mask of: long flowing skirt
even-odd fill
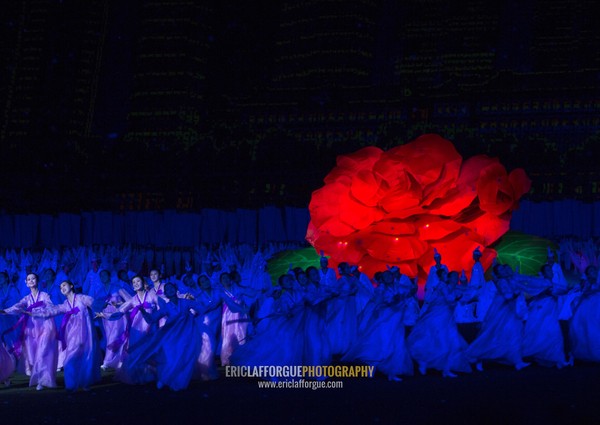
[[[135,345],[130,345],[128,353],[121,368],[123,377],[130,383],[145,383],[151,380],[156,380],[159,385],[164,385],[176,391],[187,388],[193,376],[202,346],[202,334],[194,317],[186,313],[173,322],[167,323],[155,332],[144,337]],[[154,375],[149,371],[154,370]]]
[[[203,323],[198,326],[202,341],[200,353],[196,363],[194,378],[200,379],[205,381],[210,380],[218,379],[218,372],[215,360],[215,355],[217,346],[216,333],[213,326],[209,326],[211,325],[209,316],[204,316]]]
[[[234,352],[230,359],[232,364],[236,365],[253,366],[284,366],[288,365],[295,366],[302,365],[303,355],[304,331],[304,314],[301,312],[290,317],[286,315],[281,315],[270,319],[266,327]]]
[[[328,335],[325,331],[325,326],[326,304],[319,304],[314,306],[308,306],[304,311],[304,326],[303,324],[304,338],[302,364],[312,366],[327,365],[331,363],[332,358]]]
[[[488,360],[494,361],[505,364],[516,365],[522,362],[522,344],[523,322],[517,313],[515,300],[507,301],[500,295],[496,295],[490,307],[482,324],[481,330],[476,338],[471,344],[466,351],[469,362],[474,363],[479,361]]]
[[[559,311],[559,307],[557,302],[552,296],[546,296],[541,298],[530,301],[528,318],[525,324],[523,338],[523,357],[531,357],[539,364],[545,366],[557,366],[561,367],[565,364],[564,345],[563,336],[558,319]]]
[[[408,346],[412,357],[422,367],[435,369],[441,371],[471,372],[471,368],[465,354],[468,345],[459,332],[453,316],[453,310],[446,304],[435,304],[430,306],[422,316],[418,319],[407,340]]]
[[[85,323],[85,320],[76,320],[72,319],[67,326],[65,334],[67,345],[65,350],[64,365],[65,388],[68,390],[75,390],[79,388],[87,388],[100,380],[100,355],[94,327],[90,322]]]
[[[13,355],[9,353],[4,344],[0,342],[0,383],[6,380],[15,372],[16,363],[15,359]]]
[[[600,292],[583,297],[574,312],[570,323],[569,334],[571,345],[571,351],[576,359],[587,361],[600,362]]]
[[[222,366],[230,365],[230,357],[238,348],[246,343],[246,338],[248,330],[248,325],[249,321],[247,315],[230,311],[228,308],[224,308],[222,314],[221,338],[219,352]]]
[[[368,323],[364,323],[354,343],[342,358],[343,362],[358,362],[374,366],[381,372],[390,376],[413,375],[413,363],[406,344],[405,331],[401,309],[378,305],[373,305],[370,310]]]
[[[30,376],[30,386],[42,385],[51,388],[56,387],[56,375],[58,351],[58,347],[54,322],[52,318],[38,318],[34,317],[29,319],[35,322],[34,326],[28,325],[24,335],[23,349],[26,374]]]
[[[358,324],[356,308],[356,302],[353,296],[341,296],[329,302],[326,323],[326,331],[329,337],[331,353],[334,355],[343,355],[355,341],[357,332]]]
[[[102,364],[106,367],[115,369],[119,367],[121,363],[123,355],[124,343],[119,343],[121,337],[126,330],[127,322],[124,316],[116,320],[103,319],[102,322],[104,330],[104,334],[106,339],[106,350]],[[104,311],[108,315],[118,310],[113,306],[107,306]]]

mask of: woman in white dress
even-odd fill
[[[513,366],[518,370],[530,365],[524,362],[522,356],[522,347],[523,323],[526,313],[526,307],[522,308],[524,304],[524,296],[513,278],[513,272],[509,265],[495,264],[494,269],[494,274],[496,278],[495,284],[497,288],[497,292],[482,324],[481,330],[476,338],[467,349],[466,353],[470,363],[476,363],[478,370],[483,370],[482,361],[492,361]]]
[[[600,358],[600,285],[597,278],[598,274],[598,270],[595,266],[591,265],[585,269],[585,276],[581,284],[582,288],[582,294],[578,301],[575,301],[575,306],[572,318],[570,322],[569,334],[572,353],[575,359],[584,361],[599,362]]]
[[[420,316],[407,340],[411,356],[418,362],[420,374],[426,374],[427,369],[431,368],[441,371],[444,377],[456,377],[455,372],[471,372],[471,368],[465,354],[468,345],[458,331],[454,318],[454,310],[457,301],[461,294],[457,288],[459,274],[454,271],[448,273],[441,267],[437,272],[439,284],[428,294],[427,306],[423,309],[424,313]]]

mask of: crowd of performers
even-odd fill
[[[552,250],[537,276],[522,275],[508,265],[495,263],[490,281],[485,279],[479,248],[474,251],[469,280],[464,271],[448,270],[437,251],[425,287],[424,301],[418,302],[416,281],[400,273],[398,267],[389,267],[370,278],[351,265],[341,262],[336,273],[322,254],[320,264],[303,269],[292,265],[274,286],[267,271],[264,253],[255,253],[244,262],[212,261],[203,273],[195,274],[188,266],[180,277],[164,278],[158,268],[141,275],[90,256],[90,267],[85,274],[70,274],[64,268],[58,276],[52,267],[44,267],[39,276],[24,266],[15,282],[8,271],[0,271],[0,380],[7,385],[16,369],[30,376],[30,385],[38,390],[57,387],[56,372],[63,369],[66,390],[87,389],[100,380],[101,370],[114,369],[115,379],[130,384],[156,383],[157,388],[185,389],[192,379],[209,380],[218,378],[217,364],[254,366],[291,365],[325,366],[337,362],[371,365],[394,382],[418,372],[439,371],[445,378],[482,369],[486,362],[509,364],[518,370],[532,363],[559,368],[573,365],[575,360],[600,362],[600,285],[597,266],[587,263],[581,281],[568,282]]]

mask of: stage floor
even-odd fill
[[[39,391],[29,387],[25,375],[15,375],[10,388],[0,388],[0,414],[11,424],[123,424],[213,424],[217,423],[238,424],[268,423],[285,424],[346,423],[379,424],[383,423],[404,424],[597,424],[600,416],[600,364],[578,364],[573,368],[557,369],[532,366],[518,372],[508,367],[490,365],[483,371],[448,379],[435,374],[405,378],[403,382],[390,382],[383,376],[378,375],[373,378],[347,378],[342,380],[343,388],[314,390],[306,388],[272,389],[260,388],[256,379],[226,378],[221,368],[221,379],[209,382],[193,382],[187,390],[176,392],[165,389],[159,390],[153,385],[130,386],[113,382],[113,373],[104,371],[102,381],[87,392],[68,393],[62,388]],[[57,382],[62,386],[62,373]]]

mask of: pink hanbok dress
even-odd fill
[[[107,317],[102,319],[102,324],[104,332],[105,344],[105,353],[102,365],[105,368],[111,368],[115,369],[119,367],[121,363],[123,354],[124,344],[119,343],[121,337],[126,330],[127,322],[126,316],[116,320],[107,319],[114,313],[118,311],[117,304],[122,304],[125,300],[118,294],[121,286],[115,283],[111,283],[107,288],[103,285],[96,288],[93,297],[96,300],[104,301],[105,305],[101,312]]]
[[[120,345],[125,345],[122,354],[122,363],[115,373],[115,379],[126,383],[133,384],[146,383],[155,379],[155,371],[151,368],[147,368],[143,370],[137,370],[138,374],[134,375],[124,370],[123,365],[128,356],[130,348],[138,344],[147,334],[151,333],[156,326],[147,322],[140,311],[142,309],[149,313],[156,309],[158,302],[157,297],[153,291],[147,291],[142,295],[137,293],[118,308],[118,312],[125,313],[127,322],[126,329],[120,338],[111,345],[112,350],[117,350]]]
[[[15,326],[17,337],[12,349],[16,356],[23,364],[25,372],[30,378],[29,386],[41,385],[52,388],[56,387],[57,350],[56,327],[53,318],[33,317],[22,315]],[[5,309],[7,314],[19,315],[21,310],[26,310],[34,314],[38,309],[47,308],[53,306],[50,296],[44,292],[39,292],[35,298],[32,294],[26,296],[13,306]]]
[[[93,302],[93,297],[81,294],[75,294],[72,301],[67,300],[60,305],[50,306],[34,312],[34,316],[49,317],[64,314],[58,336],[59,342],[65,354],[64,361],[64,377],[66,390],[86,389],[100,380],[100,357],[98,349],[98,341],[94,329],[91,307]]]
[[[157,308],[158,304],[157,297],[153,291],[147,291],[141,296],[137,293],[119,307],[118,312],[126,313],[127,326],[125,331],[126,339],[124,342],[122,337],[119,339],[119,343],[125,343],[127,347],[135,344],[142,337],[146,334],[151,331],[152,325],[146,322],[140,312],[142,308],[146,311],[150,312]]]
[[[220,353],[221,365],[225,366],[230,364],[230,358],[234,351],[240,346],[245,344],[249,320],[247,314],[241,312],[236,310],[235,306],[242,308],[242,301],[240,296],[229,290],[223,289],[222,294],[223,303],[222,308],[221,326]]]
[[[187,388],[193,376],[202,346],[202,334],[199,328],[201,324],[200,319],[194,315],[192,311],[199,311],[203,308],[197,302],[179,297],[177,303],[166,302],[160,297],[158,301],[160,309],[153,312],[149,317],[151,322],[156,322],[159,318],[166,317],[165,325],[159,328],[154,332],[143,337],[134,345],[130,344],[128,354],[121,369],[124,373],[133,378],[143,376],[148,368],[155,369],[155,379],[158,387],[166,386],[175,391]]]
[[[218,371],[216,366],[215,357],[217,349],[217,336],[221,322],[221,315],[222,309],[220,295],[218,291],[213,289],[210,294],[203,290],[196,294],[196,300],[203,310],[202,317],[197,319],[202,321],[199,328],[202,338],[202,346],[200,354],[197,361],[197,367],[195,373],[195,377],[203,380],[210,380],[218,378]]]

